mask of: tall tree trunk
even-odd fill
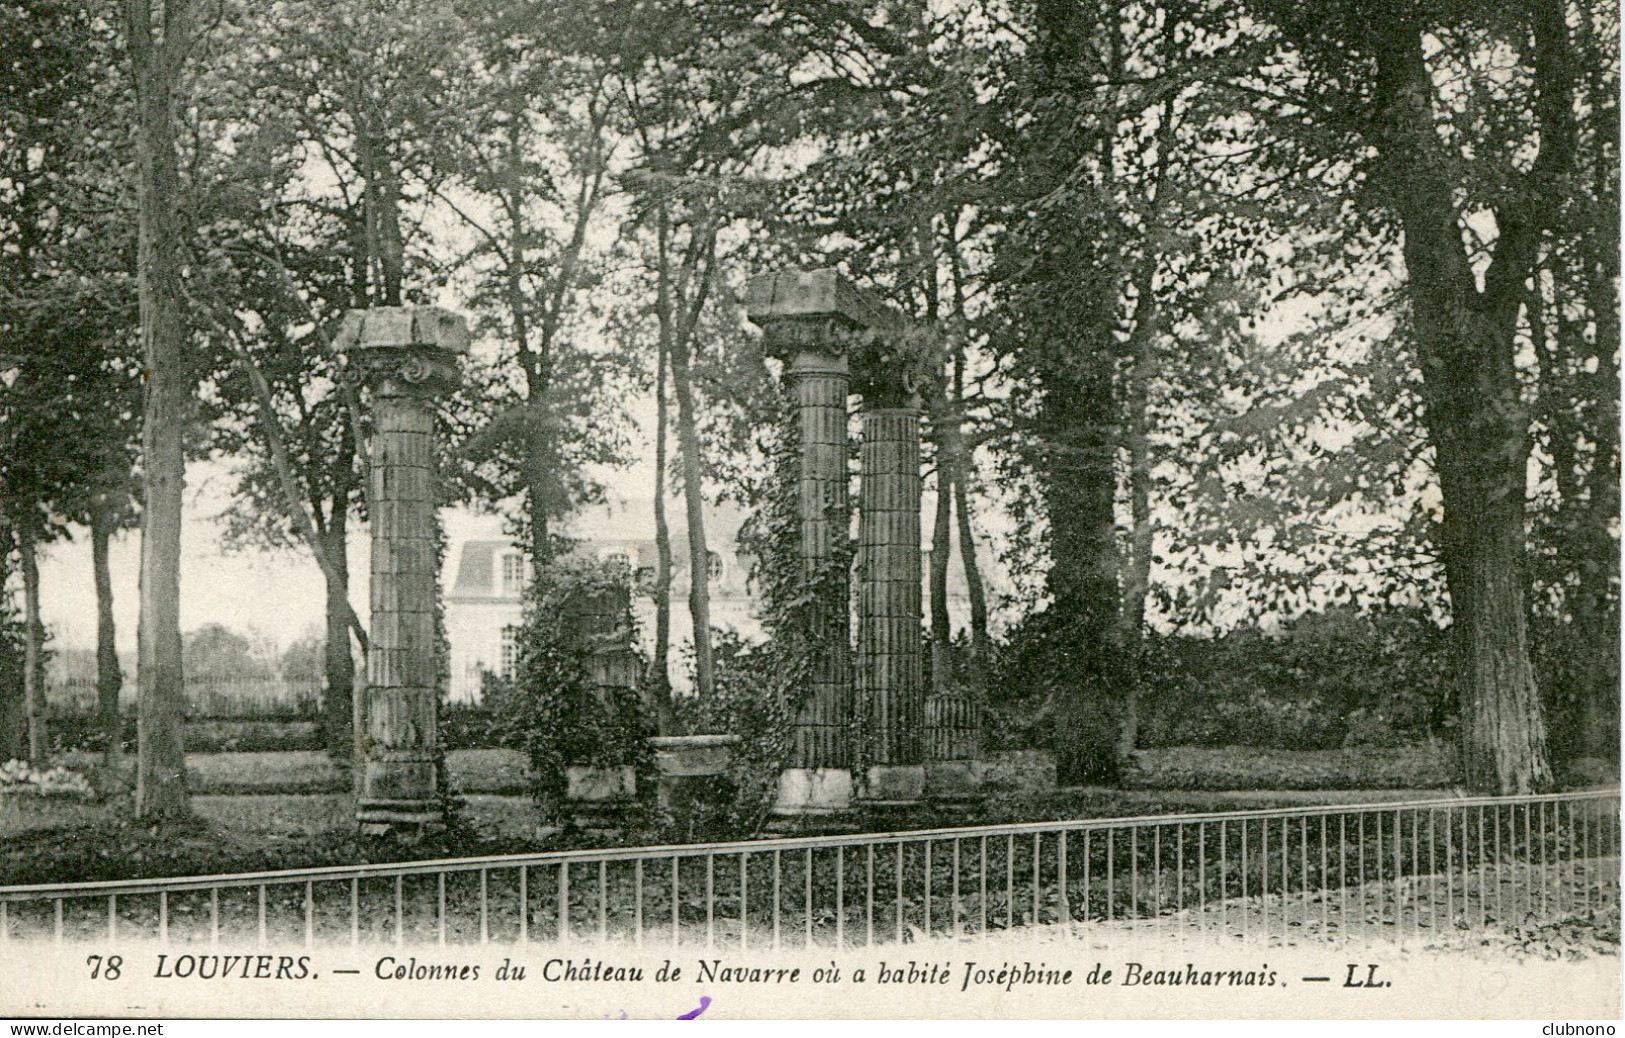
[[[1129,669],[1125,693],[1120,751],[1125,757],[1137,750],[1140,702],[1142,688],[1146,606],[1149,592],[1153,532],[1150,501],[1150,462],[1147,407],[1151,336],[1143,335],[1137,343],[1130,374],[1126,404],[1126,439],[1128,448],[1131,515],[1130,553],[1123,595],[1123,642]]]
[[[43,763],[49,753],[44,682],[43,653],[44,630],[40,617],[40,581],[37,560],[37,535],[32,516],[25,516],[19,525],[17,541],[24,583],[24,661],[23,683],[27,725],[29,761],[37,765]]]
[[[657,254],[657,311],[660,341],[665,345],[677,406],[678,448],[682,470],[690,570],[689,604],[693,630],[696,672],[696,692],[701,699],[709,699],[714,691],[714,665],[709,617],[709,553],[704,525],[702,470],[695,403],[690,368],[690,354],[714,275],[716,226],[702,233],[697,225],[691,228],[689,242],[676,272],[672,268],[670,255],[672,227],[665,202],[658,207]]]
[[[656,416],[654,504],[655,541],[657,557],[653,594],[656,610],[655,646],[651,664],[657,716],[663,718],[663,725],[670,723],[669,714],[672,708],[669,664],[671,616],[672,552],[666,505],[666,475],[668,460],[669,403],[667,394],[668,354],[666,336],[661,336],[657,349]]]
[[[1452,609],[1462,778],[1470,787],[1501,793],[1528,793],[1550,785],[1545,721],[1527,646],[1525,535],[1529,425],[1515,366],[1517,320],[1541,231],[1540,201],[1531,196],[1524,212],[1504,204],[1496,213],[1499,235],[1480,290],[1459,229],[1459,213],[1437,157],[1432,78],[1424,57],[1421,30],[1402,18],[1373,27],[1383,168],[1391,201],[1404,230],[1403,251],[1420,364],[1429,438],[1434,449],[1444,511],[1442,548]],[[1566,32],[1562,10],[1555,0],[1544,0],[1535,11],[1537,109],[1543,132],[1530,183],[1548,182],[1564,171],[1572,144],[1564,124],[1571,98],[1566,86]]]
[[[546,572],[553,562],[553,545],[551,539],[551,517],[556,506],[552,491],[555,484],[552,472],[554,453],[551,449],[551,435],[545,430],[548,423],[545,406],[537,396],[523,405],[528,413],[524,465],[526,489],[526,505],[529,530],[529,556],[534,573]]]
[[[27,715],[22,662],[8,652],[0,653],[0,761],[20,760],[27,756]],[[8,582],[8,568],[14,536],[12,528],[0,516],[0,589]],[[9,620],[9,599],[0,599],[0,620]]]
[[[943,388],[934,391],[930,400],[931,433],[936,447],[936,484],[928,583],[928,599],[931,693],[938,695],[948,694],[953,685],[953,635],[947,585],[951,552],[954,472],[948,457],[948,425],[955,420],[943,379]],[[934,213],[921,210],[914,217],[915,268],[926,310],[925,320],[929,327],[940,327],[942,303],[938,276],[939,258],[935,240]],[[914,33],[923,34],[927,12],[925,4],[911,6]]]
[[[103,761],[109,769],[118,766],[122,747],[122,727],[119,708],[119,697],[123,679],[117,655],[112,583],[110,573],[110,539],[116,523],[107,496],[97,492],[91,497],[90,519],[97,616],[97,696],[99,713],[106,742]]]
[[[940,695],[949,691],[952,684],[952,630],[948,601],[947,582],[951,555],[953,482],[944,441],[947,418],[942,400],[933,402],[934,411],[933,434],[937,442],[936,493],[929,571],[929,594],[931,686],[933,693]]]
[[[991,645],[988,622],[988,608],[985,588],[976,556],[976,544],[973,532],[968,497],[968,468],[962,453],[955,458],[953,487],[960,559],[965,577],[969,602],[971,641],[971,682],[979,692],[985,692],[987,667],[990,661]]]
[[[1116,784],[1120,779],[1122,669],[1115,513],[1115,411],[1107,351],[1099,343],[1052,358],[1042,375],[1043,488],[1050,525],[1051,568],[1049,584],[1067,679],[1056,712],[1055,747],[1058,780],[1062,785]]]
[[[692,619],[696,673],[696,692],[703,699],[710,699],[714,690],[714,664],[710,633],[709,608],[709,553],[704,523],[702,471],[697,423],[688,355],[689,342],[675,342],[670,357],[674,392],[676,399],[680,461],[682,468],[690,572],[689,591],[689,606]]]
[[[972,480],[973,458],[965,443],[964,425],[965,373],[966,357],[963,336],[956,335],[952,338],[951,367],[951,417],[948,429],[948,460],[951,468],[959,551],[966,582],[970,613],[972,681],[980,693],[986,691],[986,669],[991,659],[991,644],[987,598],[978,560],[969,501],[969,486]],[[946,251],[952,280],[955,317],[962,328],[968,320],[964,299],[963,270],[958,243],[950,235]]]
[[[400,183],[377,113],[369,110],[354,113],[363,129],[357,135],[357,160],[364,178],[363,199],[368,265],[373,289],[378,293],[372,305],[401,306],[404,275],[404,247],[399,225]]]
[[[525,378],[524,429],[522,468],[526,492],[531,564],[536,573],[546,572],[553,562],[549,520],[557,503],[552,492],[555,463],[547,401],[551,380],[549,322],[543,321],[541,349],[533,348],[531,324],[524,283],[527,270],[527,242],[529,235],[522,205],[526,194],[522,172],[522,150],[519,136],[524,112],[509,110],[504,172],[507,192],[500,198],[507,217],[508,238],[504,284],[505,302],[511,323],[513,346]]]
[[[184,356],[187,343],[180,288],[181,244],[174,211],[181,196],[176,150],[176,90],[185,56],[191,45],[190,0],[124,0],[138,107],[137,147],[139,234],[138,279],[141,337],[147,375],[142,444],[145,489],[142,525],[138,680],[140,684],[136,816],[145,821],[189,814],[183,743],[184,701],[179,579],[184,476],[183,430],[190,419],[192,386]],[[154,12],[162,11],[161,36],[154,36]]]
[[[1034,432],[1039,445],[1034,464],[1049,528],[1051,629],[1056,640],[1054,750],[1060,784],[1116,784],[1120,778],[1121,668],[1118,572],[1115,521],[1117,405],[1113,376],[1117,287],[1102,273],[1111,266],[1104,252],[1109,237],[1104,215],[1080,204],[1053,203],[1044,208],[1039,236],[1018,242],[1031,273],[1027,276],[1025,365],[1040,394]],[[1107,32],[1110,65],[1117,65],[1120,42],[1110,12],[1084,5],[1048,2],[1036,8],[1039,88],[1054,115],[1044,115],[1036,130],[1055,139],[1032,169],[1037,197],[1048,197],[1076,176],[1081,161],[1106,180],[1112,180],[1111,135],[1075,121],[1070,110],[1092,75],[1086,56],[1099,52],[1093,41]]]
[[[1148,240],[1135,273],[1135,301],[1134,326],[1130,336],[1130,365],[1124,392],[1124,437],[1129,460],[1129,490],[1131,513],[1130,549],[1123,589],[1121,641],[1127,666],[1120,753],[1126,758],[1137,749],[1143,673],[1146,604],[1149,595],[1153,533],[1150,497],[1151,479],[1149,393],[1155,341],[1159,326],[1159,314],[1153,292],[1157,260]],[[1164,155],[1168,146],[1167,134],[1159,132]],[[1169,109],[1164,107],[1163,126],[1168,125]]]
[[[354,682],[355,668],[350,645],[351,608],[348,601],[347,500],[337,500],[334,504],[330,521],[323,536],[330,565],[324,575],[326,597],[324,655],[324,686],[322,708],[324,742],[330,756],[336,759],[349,759],[353,753]]]

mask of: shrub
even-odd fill
[[[1140,747],[1249,745],[1306,750],[1361,746],[1391,746],[1433,736],[1451,725],[1446,632],[1419,610],[1390,609],[1367,614],[1343,609],[1305,615],[1268,632],[1252,626],[1213,636],[1151,634],[1144,643],[1140,663]],[[1053,720],[1052,691],[1063,684],[1065,660],[1048,649],[1054,626],[1029,621],[1013,629],[1001,653],[991,698],[996,744],[1005,747],[1042,746]]]
[[[633,764],[644,777],[652,773],[647,736],[653,732],[635,688],[596,684],[593,669],[595,651],[616,635],[609,631],[606,619],[631,630],[624,569],[583,562],[559,562],[529,589],[523,623],[518,634],[517,671],[511,680],[487,674],[483,700],[490,715],[489,730],[498,745],[524,752],[530,765],[534,797],[547,809],[556,811],[563,801],[567,766],[609,767]]]
[[[770,645],[747,642],[735,631],[713,628],[714,696],[704,700],[692,696],[679,698],[675,705],[680,729],[695,734],[722,733],[739,735],[727,778],[732,788],[732,800],[716,816],[690,820],[688,836],[713,839],[753,837],[758,834],[776,795],[778,776],[789,756],[793,742],[794,711],[805,688],[797,668],[786,666],[782,653]]]

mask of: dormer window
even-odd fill
[[[501,555],[500,580],[500,589],[503,594],[519,594],[523,591],[525,579],[523,554],[516,552],[508,552]]]

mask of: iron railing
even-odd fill
[[[36,939],[330,945],[388,943],[516,944],[613,940],[720,947],[851,947],[940,936],[972,937],[1026,926],[1061,923],[1100,935],[1130,928],[1226,939],[1304,942],[1349,939],[1429,939],[1458,930],[1546,922],[1572,916],[1617,919],[1619,908],[1620,794],[1609,790],[1542,796],[1479,798],[1030,823],[921,831],[549,853],[161,879],[0,887],[0,942]]]

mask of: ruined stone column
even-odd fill
[[[800,438],[800,529],[803,559],[809,576],[825,574],[833,559],[839,559],[848,528],[847,438],[849,375],[845,344],[856,332],[893,324],[896,315],[858,290],[832,268],[813,271],[788,270],[751,279],[747,315],[766,332],[768,353],[783,358]],[[849,573],[828,574],[830,595],[840,603],[814,619],[813,686],[796,721],[794,757],[781,775],[775,812],[787,816],[831,814],[851,807],[853,698],[850,664]]]
[[[920,407],[906,370],[872,373],[866,381],[862,447],[858,571],[858,699],[862,706],[868,765],[862,798],[873,806],[901,806],[921,802],[924,791],[925,690],[923,677],[921,532]]]
[[[599,588],[577,590],[562,606],[573,619],[573,636],[588,651],[587,668],[593,694],[605,709],[618,713],[624,704],[625,693],[636,689],[641,677],[641,664],[632,644],[630,587],[607,586]],[[612,830],[622,826],[636,803],[635,759],[629,754],[628,759],[607,764],[575,759],[566,760],[566,800],[577,825],[590,830]]]
[[[365,833],[443,822],[438,764],[436,617],[438,606],[433,398],[454,389],[459,379],[459,361],[468,349],[468,332],[462,316],[434,307],[388,307],[349,311],[334,342],[370,389],[373,427],[370,445],[371,567],[369,649],[361,741],[362,771],[357,817]]]

